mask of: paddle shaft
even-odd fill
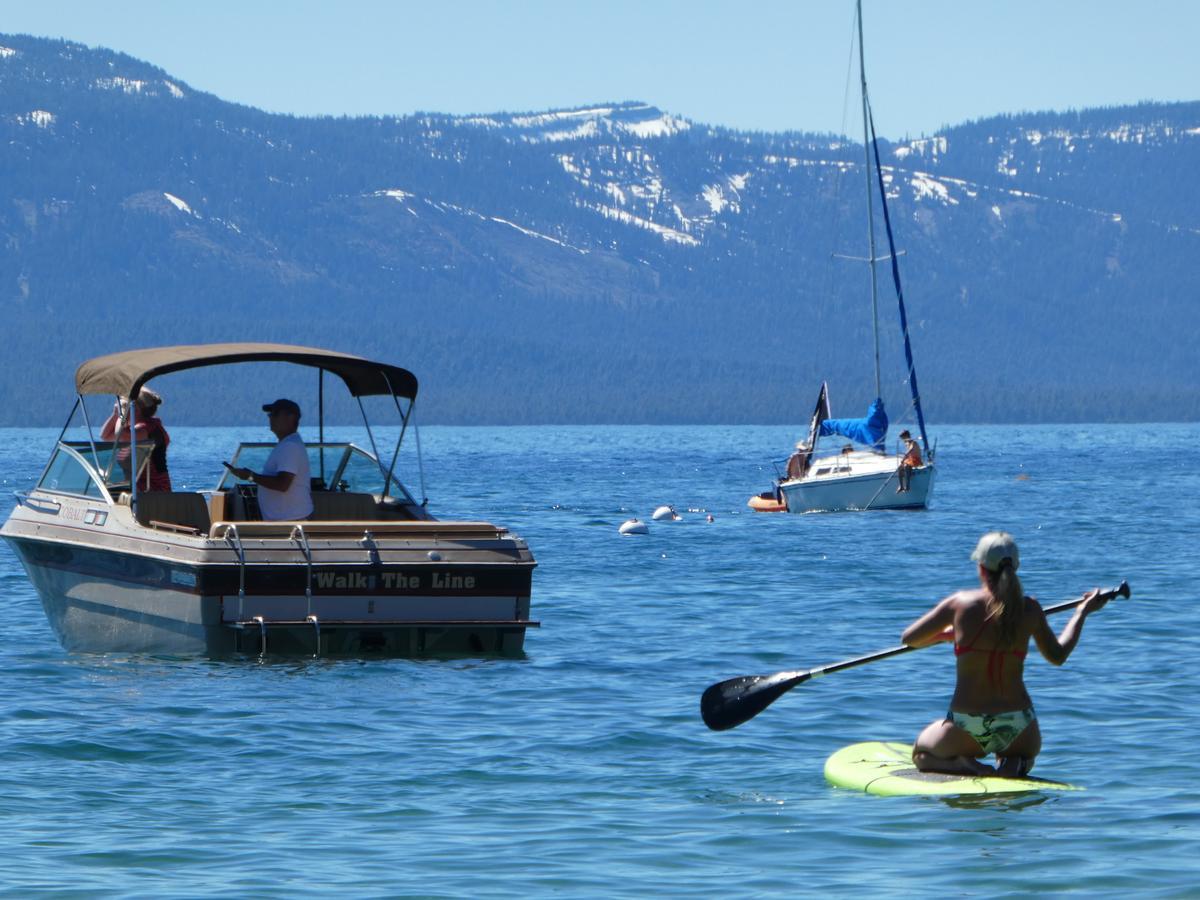
[[[808,670],[802,673],[798,672],[793,674],[808,676],[801,680],[806,680],[857,666],[933,645],[929,644],[919,647],[903,645],[876,652],[869,655],[835,663],[826,666]],[[1045,608],[1044,612],[1048,615],[1074,608],[1082,604],[1084,599],[1080,598]],[[1106,600],[1119,596],[1129,596],[1128,583],[1123,581],[1120,586],[1103,591],[1099,594]]]
[[[705,690],[701,698],[701,715],[707,726],[714,730],[724,730],[735,727],[755,716],[781,695],[807,680],[911,651],[920,648],[907,645],[902,645],[863,656],[804,671],[783,671],[767,676],[742,676],[717,683]],[[1123,581],[1118,587],[1099,592],[1105,600],[1118,596],[1129,597],[1130,589],[1127,582]],[[1045,608],[1045,613],[1051,614],[1078,606],[1085,601],[1081,598]]]

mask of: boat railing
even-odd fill
[[[306,582],[305,593],[308,617],[312,619],[312,593],[313,571],[313,560],[303,524],[297,523],[292,530],[290,539],[296,542],[305,558],[306,562]]]
[[[293,541],[295,526],[302,524],[306,538],[325,537],[338,537],[348,535],[370,535],[372,540],[382,537],[404,537],[437,539],[441,537],[452,538],[498,539],[507,535],[507,528],[486,522],[400,521],[377,521],[366,523],[359,521],[319,521],[309,520],[302,523],[291,521],[219,521],[212,524],[209,537],[218,540],[230,540],[229,533],[233,531],[236,539],[247,537]]]
[[[244,548],[240,539],[240,535],[237,525],[232,523],[226,523],[227,527],[223,536],[233,549],[238,559],[239,567],[239,583],[238,592],[239,618],[243,617],[245,596],[245,573],[246,565]]]

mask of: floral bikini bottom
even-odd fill
[[[946,719],[972,736],[980,745],[985,753],[1002,754],[1030,724],[1036,721],[1036,714],[1032,706],[1026,709],[998,713],[977,715],[953,711],[948,711]]]

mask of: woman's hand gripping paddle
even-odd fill
[[[859,657],[808,670],[798,671],[783,671],[770,675],[742,676],[722,681],[707,688],[701,696],[701,715],[706,725],[713,730],[725,730],[733,728],[751,719],[789,690],[811,679],[911,651],[919,648],[903,645]],[[1130,589],[1127,581],[1122,581],[1118,587],[1102,591],[1100,595],[1106,601],[1117,596],[1129,598]],[[1045,613],[1051,614],[1076,607],[1083,602],[1082,598],[1046,608]]]

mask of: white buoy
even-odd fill
[[[649,530],[648,525],[635,517],[621,524],[618,529],[620,534],[648,534]]]
[[[682,517],[677,514],[673,506],[669,505],[664,505],[657,508],[654,512],[652,518],[657,521],[662,520],[679,521]]]

